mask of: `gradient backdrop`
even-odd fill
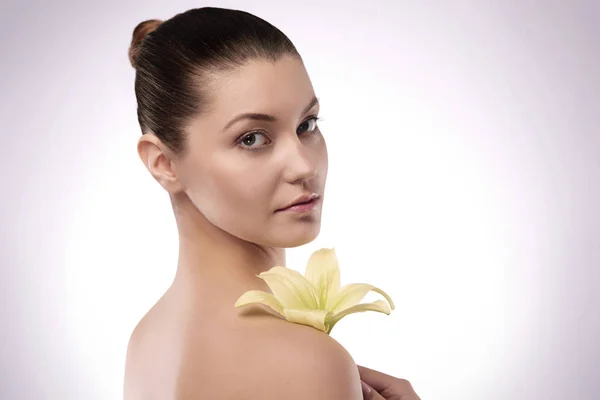
[[[424,400],[600,399],[600,188],[600,2],[588,1],[219,1],[33,2],[7,0],[0,7],[1,232],[0,399],[120,399],[126,345],[133,326],[169,285],[176,267],[177,237],[168,197],[143,168],[135,149],[139,133],[133,88],[134,72],[126,54],[134,25],[148,18],[167,18],[191,8],[209,5],[247,10],[272,22],[293,40],[302,54],[322,105],[322,127],[331,155],[322,234],[314,243],[289,251],[288,266],[301,271],[312,250],[335,246],[341,265],[343,283],[364,281],[378,285],[390,293],[398,306],[393,315],[361,314],[345,318],[332,333],[361,364],[409,379]]]

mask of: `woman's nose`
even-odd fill
[[[283,161],[285,166],[284,171],[284,176],[286,181],[293,183],[308,181],[314,178],[317,174],[317,169],[316,164],[311,155],[311,149],[309,148],[300,141],[294,141],[289,147],[289,149]]]

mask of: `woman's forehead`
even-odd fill
[[[277,109],[292,111],[297,108],[303,109],[314,96],[312,84],[301,60],[294,57],[285,57],[275,62],[259,60],[250,62],[244,66],[227,72],[216,78],[211,86],[214,110],[226,117],[232,113],[251,112],[264,112]]]

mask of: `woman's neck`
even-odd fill
[[[268,291],[268,287],[256,274],[267,270],[276,265],[285,267],[285,249],[260,246],[240,239],[213,225],[199,212],[186,195],[182,195],[173,201],[179,236],[179,256],[177,272],[172,286],[173,290],[191,291],[200,296],[210,296],[212,302],[233,306],[238,297],[248,290],[255,289]]]

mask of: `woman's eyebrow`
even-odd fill
[[[276,122],[277,118],[273,116],[267,114],[259,113],[244,113],[238,115],[231,120],[224,126],[223,131],[227,130],[230,127],[237,122],[246,119],[263,121],[272,122]],[[319,102],[318,98],[315,96],[303,110],[303,114],[307,113],[307,112]]]

